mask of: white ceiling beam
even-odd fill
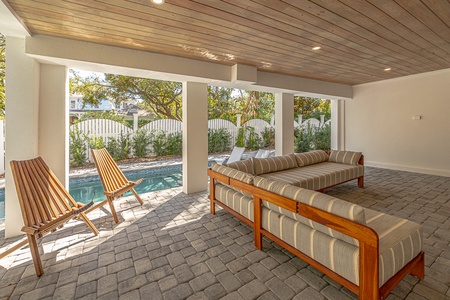
[[[350,99],[352,95],[352,86],[266,72],[258,71],[255,67],[239,64],[232,66],[161,54],[97,44],[86,42],[40,35],[26,38],[26,53],[42,62],[58,64],[81,70],[119,74],[123,75],[181,82],[186,81],[203,82],[211,85],[271,92],[283,92],[306,96],[333,99]]]

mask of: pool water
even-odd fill
[[[182,186],[182,174],[181,165],[167,167],[141,170],[124,173],[129,181],[135,181],[141,178],[144,178],[143,182],[135,188],[136,192],[140,194]],[[104,192],[99,176],[89,176],[91,177],[72,178],[69,182],[69,190],[71,195],[77,202],[86,203],[92,201],[96,202],[106,199],[103,193]],[[4,220],[5,213],[4,208],[5,191],[1,188],[0,193],[0,220]],[[128,192],[123,195],[125,196],[132,195],[132,192]]]

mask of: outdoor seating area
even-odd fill
[[[87,215],[100,232],[96,237],[80,221],[71,221],[63,228],[41,239],[40,247],[45,274],[39,278],[35,276],[34,268],[29,250],[25,248],[0,260],[0,298],[43,299],[47,297],[61,298],[148,299],[145,295],[152,295],[153,299],[267,299],[357,299],[356,295],[336,282],[270,240],[263,238],[263,252],[254,246],[252,229],[223,210],[217,210],[215,215],[210,215],[208,193],[204,192],[188,195],[182,193],[181,187],[142,195],[144,204],[140,206],[132,196],[115,200],[119,221],[117,225],[108,210],[97,210]],[[365,207],[419,223],[424,228],[425,280],[420,280],[408,274],[386,299],[446,299],[450,296],[448,290],[448,263],[449,259],[448,214],[450,187],[450,178],[367,167],[365,188],[361,189],[351,182],[327,190],[327,194]],[[14,238],[5,241],[1,230],[2,249],[6,243],[14,242]]]
[[[375,1],[271,0],[233,1],[125,0],[103,1],[79,0],[1,0],[0,5],[0,300],[98,299],[145,300],[450,300],[450,140],[447,133],[450,126],[450,1]]]

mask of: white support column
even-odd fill
[[[285,93],[276,93],[275,98],[275,155],[278,156],[286,154],[293,153],[294,149],[294,95]]]
[[[68,75],[67,68],[64,66],[41,64],[40,69],[40,89],[39,112],[39,136],[38,153],[49,166],[58,178],[65,186],[68,190],[69,184],[69,109]]]
[[[332,100],[331,103],[331,149],[336,150],[345,150],[345,105],[344,100]]]
[[[39,87],[40,65],[35,59],[28,57],[25,53],[25,40],[20,38],[6,37],[6,150],[5,199],[5,237],[10,237],[22,234],[21,229],[23,225],[22,217],[15,188],[14,180],[12,176],[10,165],[10,160],[20,160],[32,158],[38,156],[38,137],[39,115]]]
[[[4,120],[0,120],[0,173],[4,173],[5,171],[5,161],[4,136]]]
[[[203,83],[183,82],[182,101],[183,121],[182,125],[183,133],[182,144],[183,180],[183,192],[187,194],[203,191],[207,189],[208,145],[207,134],[208,134],[207,91],[207,85]]]

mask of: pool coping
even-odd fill
[[[164,160],[160,160],[145,162],[136,162],[122,163],[118,163],[119,168],[124,172],[135,171],[146,169],[158,168],[182,165],[182,158],[175,158],[177,159]],[[89,167],[77,169],[71,169],[69,172],[69,178],[78,178],[83,177],[98,176],[97,169],[93,166]],[[227,158],[230,155],[226,154],[221,154],[217,155],[208,155],[208,161],[222,160]],[[5,178],[0,178],[0,189],[5,189]]]

